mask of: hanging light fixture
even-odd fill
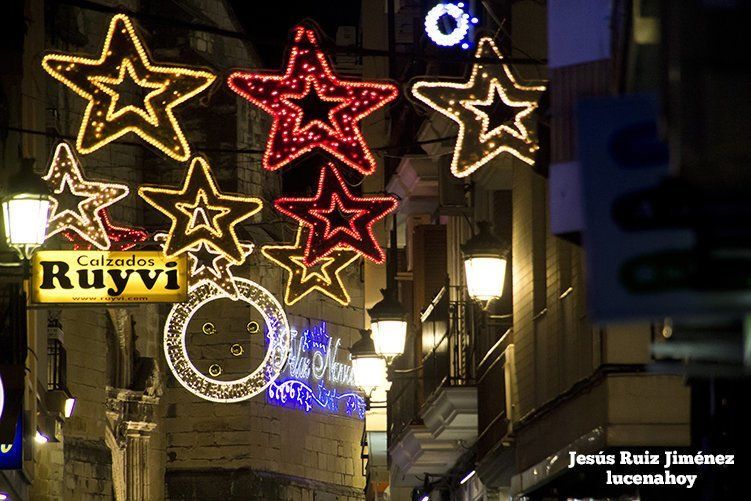
[[[404,353],[407,330],[407,311],[396,297],[396,292],[394,288],[381,289],[383,299],[368,310],[371,321],[372,337],[376,353],[386,358],[387,363],[391,362],[394,358]]]
[[[473,300],[484,303],[486,307],[490,301],[501,297],[504,287],[507,264],[507,247],[491,233],[489,222],[478,222],[478,233],[468,240],[461,248],[463,256],[468,294]]]
[[[33,167],[34,159],[24,159],[19,173],[9,179],[6,196],[2,200],[2,207],[5,235],[8,246],[14,249],[22,259],[29,259],[34,250],[44,243],[52,200],[46,183],[38,176],[34,174]]]
[[[350,349],[352,364],[352,368],[355,385],[368,395],[372,393],[374,389],[387,386],[387,369],[386,360],[376,352],[374,342],[371,337],[371,330],[360,330],[361,339],[354,343]]]

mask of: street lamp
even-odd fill
[[[404,353],[407,330],[407,311],[397,298],[395,288],[380,289],[384,298],[367,311],[371,319],[372,334],[375,351],[390,363],[394,358]]]
[[[370,330],[360,330],[361,339],[354,343],[350,349],[352,362],[352,368],[355,385],[369,396],[375,388],[385,387],[387,383],[387,375],[386,360],[376,352],[374,342],[372,338]]]
[[[507,264],[507,247],[491,233],[489,222],[478,222],[478,233],[468,240],[461,248],[463,255],[467,287],[469,296],[474,300],[485,304],[485,306],[494,299],[501,297],[503,291]]]
[[[44,243],[52,200],[46,183],[33,172],[33,159],[24,159],[19,173],[9,179],[6,196],[2,200],[2,207],[4,227],[7,245],[17,252],[22,259],[29,259],[34,250]]]

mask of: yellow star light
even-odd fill
[[[46,55],[42,60],[43,70],[89,101],[77,136],[76,147],[83,154],[90,153],[130,132],[134,133],[150,144],[175,160],[184,161],[190,158],[190,147],[173,113],[173,108],[197,95],[211,85],[215,78],[213,73],[188,67],[155,65],[140,41],[129,18],[119,13],[111,21],[99,59],[56,53]],[[145,93],[142,108],[131,104],[122,105],[122,88],[127,83],[134,83],[138,90]]]
[[[179,203],[175,206],[185,214],[190,216],[190,220],[186,232],[190,234],[199,229],[204,228],[217,236],[220,236],[221,230],[218,223],[218,218],[225,215],[229,212],[229,208],[214,208],[208,205],[206,193],[202,190],[199,190],[195,203],[191,204],[185,203]],[[208,213],[215,213],[210,218]]]
[[[47,231],[47,238],[59,233],[72,231],[91,244],[102,250],[109,249],[111,243],[99,212],[128,195],[129,189],[126,185],[111,183],[88,181],[83,176],[79,162],[69,144],[61,141],[55,148],[48,171],[43,177],[52,192],[53,199],[51,213]]]
[[[235,231],[235,225],[261,211],[262,203],[261,199],[239,195],[222,194],[218,189],[209,164],[202,157],[196,157],[191,161],[187,176],[182,187],[177,189],[172,189],[159,186],[143,186],[139,188],[139,195],[148,203],[171,219],[172,223],[164,247],[164,254],[169,257],[186,252],[192,248],[198,248],[202,242],[212,249],[223,254],[234,264],[240,264],[244,259],[243,250]]]
[[[230,299],[235,300],[239,293],[236,282],[234,280],[235,276],[230,268],[243,264],[254,249],[254,244],[242,242],[243,257],[241,262],[236,264],[230,261],[224,253],[213,251],[204,241],[187,250],[190,269],[188,276],[188,284],[191,289],[205,281],[211,282],[228,295]],[[153,237],[156,242],[164,243],[167,239],[167,233],[158,233]]]
[[[479,40],[475,59],[497,59],[498,63],[477,62],[473,66],[467,82],[419,80],[412,84],[410,91],[415,98],[459,124],[458,136],[451,165],[452,173],[457,177],[465,177],[505,151],[532,166],[535,154],[539,148],[534,131],[534,113],[538,107],[539,97],[545,89],[545,85],[522,85],[517,82],[509,66],[503,63],[503,57],[492,38],[484,37]],[[501,124],[491,126],[491,122],[499,116]],[[494,109],[498,105],[502,113]]]
[[[302,225],[298,230],[294,245],[266,245],[260,250],[264,256],[287,271],[288,275],[285,292],[285,304],[291,306],[313,291],[318,291],[343,305],[349,304],[350,297],[342,282],[340,275],[341,271],[358,259],[359,253],[345,249],[337,249],[312,266],[304,265],[306,235],[303,235],[304,231]]]
[[[88,77],[91,82],[105,93],[111,97],[105,120],[112,121],[119,118],[130,111],[138,114],[149,123],[155,126],[158,126],[158,119],[150,100],[164,91],[167,86],[166,82],[150,82],[146,79],[139,79],[133,64],[128,59],[124,59],[120,67],[118,78],[96,77]],[[143,107],[139,107],[132,105],[127,105],[119,107],[121,94],[113,86],[121,86],[125,82],[126,76],[126,72],[129,79],[139,87],[146,89],[154,89],[145,96],[143,100]]]

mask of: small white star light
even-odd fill
[[[74,232],[89,243],[102,250],[110,249],[111,242],[100,214],[102,210],[127,196],[130,190],[126,185],[111,183],[89,181],[83,177],[79,162],[70,145],[64,141],[56,145],[49,168],[43,179],[47,182],[53,197],[52,208],[47,230],[47,238],[59,233]]]

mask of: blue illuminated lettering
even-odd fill
[[[354,379],[351,364],[338,361],[338,353],[341,347],[341,338],[331,338],[327,331],[326,323],[304,330],[300,333],[293,329],[290,352],[286,365],[279,378],[267,388],[267,402],[283,407],[301,410],[308,413],[315,409],[326,412],[364,419],[365,413],[365,400],[354,389]]]

